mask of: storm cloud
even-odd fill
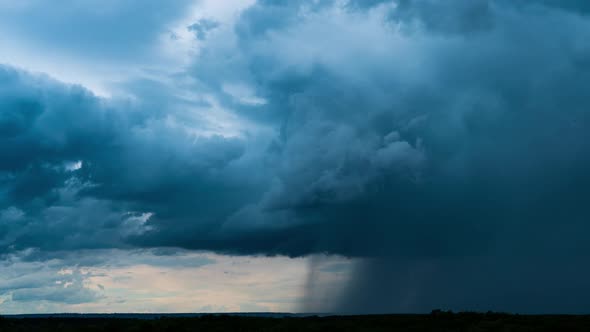
[[[500,310],[583,310],[582,300],[564,303],[576,291],[588,295],[588,286],[560,293],[556,291],[564,282],[581,286],[589,271],[581,269],[578,277],[560,273],[585,264],[589,255],[590,139],[590,9],[585,1],[424,0],[406,1],[258,1],[245,9],[231,25],[203,18],[185,27],[200,43],[188,66],[166,77],[178,83],[171,85],[147,78],[119,85],[125,94],[113,98],[98,97],[89,90],[5,65],[0,70],[0,253],[7,254],[32,248],[47,251],[172,247],[225,253],[300,256],[324,253],[367,259],[357,266],[350,289],[343,292],[335,302],[320,309],[349,312],[426,311],[435,306],[485,310],[480,301],[505,288],[506,299],[491,300],[489,305]],[[547,290],[536,303],[529,295],[540,288]],[[105,31],[97,21],[95,43]]]

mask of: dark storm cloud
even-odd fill
[[[382,21],[375,21],[374,7],[367,12],[333,11],[331,6],[260,4],[246,12],[237,26],[239,59],[232,63],[268,102],[263,110],[281,124],[281,135],[269,148],[277,178],[261,200],[238,211],[225,224],[222,248],[302,255],[313,252],[333,252],[348,255],[380,258],[360,264],[351,284],[339,300],[321,309],[347,312],[426,311],[438,306],[456,309],[489,309],[537,312],[582,310],[583,300],[571,300],[588,289],[581,286],[588,272],[583,268],[575,278],[570,268],[587,260],[588,208],[588,97],[588,22],[583,8],[572,3],[480,1],[399,1],[395,9],[384,7]],[[289,15],[289,20],[265,21],[264,11]],[[559,292],[562,283],[577,285]]]
[[[142,81],[131,87],[142,100],[138,103],[99,99],[81,88],[64,85],[7,68],[0,70],[2,114],[0,118],[1,183],[0,248],[5,251],[37,246],[47,250],[106,247],[169,246],[237,253],[283,254],[293,256],[324,252],[377,259],[360,267],[351,293],[345,293],[338,311],[364,311],[346,304],[359,303],[368,310],[424,310],[450,294],[423,298],[440,281],[424,280],[406,307],[390,298],[412,297],[399,287],[431,272],[416,267],[418,277],[403,274],[417,266],[435,266],[433,273],[457,288],[454,277],[475,269],[481,281],[492,283],[490,270],[516,271],[531,278],[561,264],[514,269],[518,262],[541,257],[581,264],[588,257],[590,165],[590,97],[590,23],[585,2],[527,1],[399,1],[358,2],[308,1],[294,2],[260,1],[242,13],[233,30],[216,25],[215,38],[201,38],[204,46],[186,76],[197,81],[194,85],[245,120],[276,131],[276,135],[249,134],[238,138],[215,136],[196,138],[165,124],[168,115],[176,113],[169,105],[182,104],[174,95]],[[509,299],[527,295],[550,279],[541,279],[520,290],[507,290]],[[480,299],[465,292],[456,295],[465,300],[447,305],[470,307]],[[387,283],[374,277],[401,280],[381,292],[367,286]],[[356,291],[364,292],[376,307],[349,298],[363,299]],[[82,160],[84,166],[70,172],[65,164]],[[478,291],[478,296],[494,293],[500,286]],[[497,277],[520,282],[512,272]],[[555,273],[555,286],[567,278]],[[516,301],[514,311],[531,303]],[[573,308],[583,303],[577,302],[560,308]],[[497,300],[498,309],[507,303]],[[478,260],[490,265],[478,267]]]
[[[206,200],[216,200],[214,195],[197,199],[195,190],[207,190],[207,186],[220,186],[231,190],[235,185],[225,182],[221,169],[244,153],[241,142],[216,136],[195,139],[179,130],[163,124],[163,115],[156,112],[150,102],[134,105],[127,102],[106,101],[95,97],[81,87],[63,85],[43,77],[34,76],[2,66],[0,79],[6,88],[0,98],[3,109],[1,121],[4,130],[0,148],[3,157],[0,163],[2,190],[0,199],[4,208],[0,217],[1,247],[5,250],[32,247],[47,249],[66,249],[125,246],[123,239],[150,229],[144,224],[154,210],[161,216],[192,215],[205,214],[210,218],[224,206],[215,207]],[[224,196],[229,205],[232,194]],[[235,190],[233,196],[239,196],[239,190]],[[188,179],[196,182],[188,186]]]
[[[517,4],[523,6],[544,6],[556,8],[570,11],[573,13],[583,15],[590,13],[590,5],[588,2],[581,0],[565,0],[561,1],[557,0],[543,0],[529,1],[522,0],[514,2]]]
[[[173,97],[139,81],[132,87],[140,96],[149,93],[141,105],[98,99],[85,90],[4,68],[2,103],[4,204],[22,212],[21,222],[32,228],[7,245],[34,246],[35,241],[57,243],[54,239],[42,240],[45,224],[40,217],[52,219],[59,235],[100,232],[123,234],[123,239],[82,243],[108,246],[127,243],[151,245],[179,245],[190,248],[297,255],[323,251],[353,255],[393,255],[444,256],[489,250],[497,237],[506,238],[507,228],[549,227],[566,207],[569,218],[554,227],[582,227],[586,214],[582,203],[588,178],[584,170],[588,162],[586,84],[588,75],[586,38],[588,23],[584,17],[539,3],[522,6],[499,1],[423,1],[373,4],[359,12],[354,6],[341,7],[331,2],[260,2],[244,12],[235,27],[238,38],[230,64],[220,53],[229,51],[212,42],[198,61],[194,77],[242,116],[280,128],[279,135],[270,142],[216,137],[195,139],[163,124],[167,114],[163,101]],[[231,101],[220,86],[236,82],[247,85],[267,102],[256,111]],[[252,182],[245,179],[252,172],[265,172],[268,180]],[[64,164],[81,160],[81,169],[68,172]],[[461,37],[446,33],[468,30],[480,31]],[[263,144],[264,154],[254,154],[250,146]],[[11,235],[23,229],[2,222]],[[273,20],[279,12],[285,19]],[[224,65],[229,70],[215,72]]]
[[[584,41],[589,33],[585,17],[541,3],[511,4],[501,1],[456,1],[399,1],[396,8],[373,6],[384,14],[335,9],[330,3],[295,3],[261,2],[245,12],[236,27],[239,38],[235,57],[229,62],[205,55],[196,76],[207,82],[211,75],[205,68],[231,67],[231,74],[217,76],[215,80],[242,80],[255,87],[259,95],[267,99],[263,115],[244,109],[244,115],[281,124],[281,134],[267,149],[276,178],[259,201],[235,212],[224,224],[221,247],[298,255],[319,251],[358,255],[462,256],[465,252],[483,254],[499,245],[519,246],[517,233],[552,227],[583,230],[587,214],[584,205],[588,143],[587,83],[589,70],[583,59],[589,55]],[[559,239],[544,243],[540,241],[522,250],[560,250]],[[560,218],[564,210],[568,211],[567,221]],[[278,13],[288,18],[274,21]]]
[[[411,313],[420,312],[427,313],[436,308],[447,310],[477,311],[484,312],[488,310],[506,312],[533,313],[587,313],[589,288],[587,280],[590,275],[590,270],[581,265],[579,259],[537,257],[524,260],[502,257],[466,257],[455,259],[417,260],[397,259],[399,260],[367,259],[356,265],[350,284],[321,309],[346,313],[387,313],[394,312]]]

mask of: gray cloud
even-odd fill
[[[15,4],[4,3],[0,12],[1,26],[4,32],[12,39],[23,39],[27,43],[32,43],[58,53],[66,52],[96,59],[124,61],[136,61],[152,54],[152,45],[170,22],[183,14],[193,2],[189,0],[181,0],[172,4],[164,5],[157,1],[130,1],[123,3],[115,1],[100,1],[90,0],[83,3],[68,1],[59,7],[53,7],[38,1]]]
[[[85,284],[85,280],[90,276],[75,266],[71,267],[64,267],[64,260],[54,260],[47,263],[28,264],[12,254],[11,257],[6,257],[1,266],[4,272],[0,280],[0,296],[8,295],[10,300],[14,302],[25,302],[46,301],[58,303],[76,304],[90,302],[99,299],[101,296],[99,289],[94,289]]]
[[[213,20],[209,19],[200,19],[198,22],[194,23],[187,27],[188,30],[194,32],[198,40],[204,40],[210,31],[218,27],[219,23]]]
[[[116,276],[108,275],[111,270],[127,271],[131,275],[143,266],[148,266],[155,269],[175,271],[179,269],[196,268],[217,263],[214,257],[208,254],[189,252],[180,249],[166,248],[119,250],[114,249],[94,250],[74,250],[50,251],[29,249],[0,256],[0,268],[4,272],[0,276],[0,301],[4,312],[29,312],[37,310],[45,312],[71,308],[81,304],[90,305],[102,303],[108,311],[108,304],[114,301],[125,301],[121,293],[128,289],[115,290],[108,284],[104,285],[99,282],[105,279],[114,281],[121,278],[131,278],[131,276],[122,275]]]

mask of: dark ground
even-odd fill
[[[195,317],[164,317],[151,319],[100,317],[82,317],[20,318],[8,317],[0,318],[0,332],[27,331],[58,331],[62,332],[75,331],[172,331],[176,332],[187,331],[508,331],[590,331],[590,315],[583,316],[565,315],[514,315],[494,313],[481,314],[475,313],[460,313],[434,312],[428,315],[391,315],[304,317],[285,317],[281,318],[248,316],[206,315]]]

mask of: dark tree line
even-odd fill
[[[436,310],[429,315],[381,315],[359,316],[299,317],[275,318],[230,316],[226,315],[208,315],[200,317],[182,318],[135,319],[107,318],[0,318],[0,332],[33,331],[43,332],[56,331],[62,332],[79,331],[137,332],[150,331],[172,331],[176,332],[189,331],[275,331],[552,331],[590,331],[590,316],[549,315],[541,316],[514,315],[498,313],[455,313]]]

